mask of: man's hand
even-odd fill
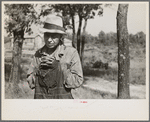
[[[43,56],[41,59],[41,63],[53,64],[52,63],[54,62],[55,58],[53,57]]]
[[[55,60],[55,57],[53,57],[45,53],[44,52],[41,58],[41,64],[39,65],[44,66],[51,66]]]
[[[35,77],[32,73],[29,77],[28,75],[27,82],[29,83],[29,87],[32,89],[36,88],[35,87]]]
[[[46,67],[44,68],[48,67],[47,68],[49,67],[54,68],[55,66],[55,61],[56,61],[55,57],[48,55],[50,54],[43,53],[41,57],[41,63],[40,64],[41,68],[44,67],[42,68]]]

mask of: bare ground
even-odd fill
[[[105,80],[101,78],[95,77],[86,77],[87,80],[86,81],[83,85],[82,87],[72,91],[72,92],[74,96],[74,98],[87,99],[116,99],[117,97],[117,82],[112,82]],[[130,93],[131,99],[145,99],[146,91],[146,86],[144,85],[134,85],[130,84]]]

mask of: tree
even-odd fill
[[[128,99],[130,98],[129,83],[129,70],[130,66],[129,51],[129,37],[127,27],[127,16],[128,8],[128,4],[119,4],[118,10],[117,13],[117,31],[118,47],[118,98],[121,99]]]
[[[145,47],[146,41],[145,42],[146,38],[146,35],[142,32],[138,32],[136,35],[137,43],[142,46]]]
[[[12,54],[13,52],[12,61],[12,65],[10,79],[9,77],[10,89],[8,90],[12,89],[12,97],[16,98],[17,97],[21,94],[21,90],[19,89],[18,84],[20,80],[20,68],[21,58],[22,46],[24,38],[24,33],[27,32],[31,33],[31,29],[30,27],[33,22],[37,23],[37,18],[36,13],[34,9],[34,5],[32,4],[5,4],[5,13],[8,17],[5,21],[5,29],[6,29],[8,33],[12,34],[14,39],[13,45],[13,49]]]
[[[81,52],[81,63],[83,64],[84,50],[85,41],[86,31],[87,22],[87,18],[85,18],[85,21],[83,29],[82,38]],[[82,66],[83,66],[83,65],[82,64]]]
[[[86,30],[85,32],[86,28],[88,19],[93,19],[96,14],[95,11],[98,10],[99,10],[98,13],[98,15],[102,15],[103,13],[103,9],[101,8],[101,4],[80,4],[76,7],[78,7],[78,9],[77,13],[79,17],[79,25],[77,33],[77,49],[80,56],[81,62],[83,64],[84,51],[85,39],[85,34]],[[81,28],[83,20],[85,20],[85,23],[84,24],[82,36],[81,35]]]
[[[76,15],[75,10],[75,6],[71,4],[68,4],[70,12],[70,14],[72,21],[72,27],[73,31],[72,38],[72,43],[75,48],[74,40],[75,42],[75,13]]]
[[[98,35],[98,38],[101,44],[104,44],[106,40],[106,36],[104,31],[100,31]]]

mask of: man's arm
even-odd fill
[[[79,56],[77,51],[75,51],[72,56],[71,63],[70,67],[68,69],[67,67],[67,63],[64,69],[63,67],[63,71],[65,83],[64,83],[67,88],[76,88],[80,86],[83,82],[83,73],[81,64]]]
[[[33,89],[35,88],[35,71],[37,64],[36,59],[34,56],[33,59],[29,67],[27,74],[27,81],[29,85],[30,88]]]

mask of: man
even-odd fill
[[[63,41],[62,41],[65,34],[65,30],[63,26],[62,18],[58,16],[52,15],[46,19],[46,20],[43,28],[40,28],[40,31],[44,33],[44,37],[45,45],[35,53],[34,57],[27,74],[27,80],[31,89],[35,89],[35,93],[34,98],[37,99],[73,99],[71,92],[71,89],[74,89],[79,87],[83,82],[83,74],[79,56],[77,51],[75,48],[63,45]]]

